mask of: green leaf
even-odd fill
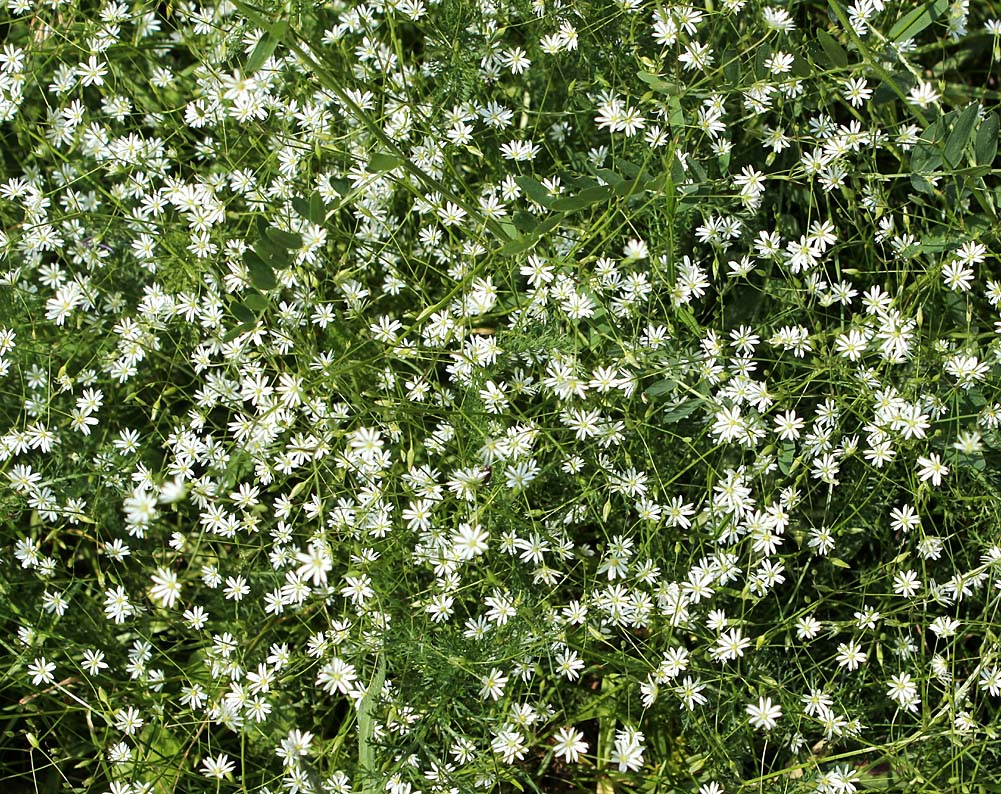
[[[677,386],[677,381],[672,378],[665,378],[654,383],[649,386],[644,393],[649,396],[653,397],[673,392]]]
[[[702,404],[702,400],[692,399],[687,399],[677,404],[673,407],[663,412],[661,419],[664,423],[673,424],[681,421],[689,416]]]
[[[518,211],[513,215],[512,219],[516,234],[520,232],[525,234],[530,233],[536,229],[538,222],[535,216],[531,213],[524,211]]]
[[[284,18],[275,22],[271,27],[261,38],[255,46],[245,64],[245,70],[248,75],[256,72],[273,53],[288,29],[288,22]]]
[[[633,196],[642,192],[647,189],[652,180],[644,174],[635,178],[622,181],[613,186],[613,192],[617,197]]]
[[[883,79],[875,89],[872,98],[872,105],[882,105],[906,95],[916,81],[914,77],[906,72],[896,72],[887,75],[887,79]]]
[[[794,57],[791,69],[793,74],[796,76],[804,79],[812,77],[814,73],[814,68],[806,59],[798,55]]]
[[[307,201],[301,197],[295,196],[290,199],[290,202],[294,210],[303,218],[308,219],[309,205]]]
[[[274,289],[277,285],[277,280],[272,266],[258,255],[257,251],[249,250],[244,253],[243,259],[249,273],[251,282],[257,289],[266,290]]]
[[[222,337],[221,341],[224,343],[229,343],[243,334],[253,330],[256,326],[256,322],[246,322],[248,323],[243,323],[231,329]]]
[[[944,154],[945,162],[954,168],[961,162],[963,152],[971,139],[978,116],[979,103],[972,103],[961,112],[954,126],[946,139]]]
[[[584,189],[574,196],[562,197],[552,202],[553,210],[568,212],[583,209],[600,202],[606,201],[614,194],[611,186],[597,186]]]
[[[535,229],[534,236],[541,237],[556,229],[560,224],[563,218],[559,215],[553,215],[540,223]]]
[[[554,199],[549,192],[540,182],[529,176],[522,175],[515,178],[515,181],[522,189],[529,198],[549,209]]]
[[[231,304],[230,308],[234,317],[241,323],[252,323],[256,322],[256,316],[254,312],[242,303],[236,303]]]
[[[282,248],[286,250],[295,250],[301,248],[303,243],[302,236],[297,233],[290,233],[277,228],[269,226],[266,230],[266,235],[269,240]]]
[[[326,219],[326,206],[321,194],[317,191],[313,191],[309,197],[309,201],[307,219],[315,225],[322,225]]]
[[[826,30],[818,30],[817,37],[824,52],[833,65],[843,69],[848,66],[849,62],[848,54],[845,50]]]
[[[767,80],[769,75],[769,71],[765,64],[765,62],[772,53],[771,47],[767,43],[763,43],[754,49],[753,69],[754,75],[757,80]]]
[[[258,238],[260,239],[265,237],[268,226],[268,222],[263,215],[256,215],[254,219]]]
[[[681,87],[677,83],[666,81],[659,76],[641,70],[637,75],[639,79],[648,85],[655,91],[665,94],[675,96],[681,95],[682,91]]]
[[[942,158],[940,145],[944,131],[944,125],[942,119],[938,119],[927,127],[920,135],[919,142],[915,144],[911,154],[911,166],[916,172],[927,173],[936,170],[942,165]]]
[[[889,30],[886,37],[892,42],[897,43],[915,38],[949,7],[949,0],[935,0],[915,8],[903,15]]]
[[[613,157],[613,165],[615,169],[627,178],[633,178],[637,176],[642,172],[642,168],[634,163],[624,158],[618,157]]]
[[[514,238],[506,242],[498,251],[499,255],[506,256],[516,255],[532,248],[540,238],[537,235],[533,234]]]
[[[375,672],[372,680],[367,687],[358,708],[358,757],[359,765],[364,773],[370,774],[374,772],[375,748],[373,741],[374,736],[376,704],[384,686],[386,671],[386,663],[384,655],[379,655]],[[373,781],[363,787],[365,792],[373,792],[379,790]]]
[[[370,159],[367,165],[367,170],[371,173],[379,173],[389,171],[399,167],[404,164],[405,160],[401,157],[397,155],[388,153],[376,153]]]
[[[795,457],[795,447],[792,443],[784,442],[777,458],[777,462],[780,470],[783,474],[787,476],[791,473]]]
[[[242,303],[236,305],[241,305],[256,314],[261,313],[267,309],[268,305],[268,298],[259,292],[253,292],[246,295]]]
[[[603,168],[598,168],[595,173],[608,184],[614,186],[618,185],[624,181],[622,176],[609,169]]]
[[[974,147],[977,164],[983,166],[991,166],[997,154],[998,146],[999,127],[1001,127],[1001,120],[996,112],[991,112],[982,120],[976,135]]]
[[[291,256],[285,247],[277,244],[268,237],[261,237],[254,246],[254,250],[260,258],[274,268],[280,269],[284,269],[290,266],[292,262]]]
[[[685,125],[685,114],[679,98],[675,96],[671,96],[668,101],[668,121],[671,127],[680,127]]]

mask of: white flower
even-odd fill
[[[180,594],[181,588],[178,582],[176,573],[164,568],[158,568],[152,578],[154,585],[150,591],[151,598],[162,606],[168,609],[172,609]]]
[[[32,676],[32,683],[37,686],[44,683],[49,684],[55,681],[53,674],[56,665],[42,657],[35,659],[32,663],[28,665],[28,674]]]
[[[312,579],[313,586],[318,587],[326,584],[327,578],[327,572],[331,570],[333,566],[329,551],[325,544],[310,543],[305,553],[296,553],[296,560],[303,564],[296,571],[297,575],[304,579]]]
[[[496,702],[503,695],[504,689],[509,679],[497,668],[493,668],[489,674],[481,679],[481,689],[479,694],[482,699],[490,698]]]
[[[132,735],[138,731],[144,725],[144,721],[141,717],[138,709],[131,706],[127,708],[119,710],[115,717],[115,727],[128,735]]]
[[[921,107],[925,107],[938,101],[940,96],[933,87],[931,83],[922,81],[910,89],[908,97],[911,102]]]
[[[235,766],[226,753],[221,753],[214,758],[210,756],[202,760],[202,773],[205,777],[221,780],[234,770]]]
[[[354,666],[335,656],[331,661],[324,665],[317,677],[317,685],[329,693],[339,692],[346,695],[353,689],[353,685],[357,678]]]
[[[540,150],[540,146],[529,141],[521,141],[513,140],[500,146],[501,153],[505,159],[516,161],[529,161],[533,160]]]
[[[516,760],[521,760],[525,757],[526,749],[525,738],[517,731],[510,729],[503,729],[496,735],[491,744],[491,747],[496,754],[501,755],[505,763],[511,764]]]
[[[852,672],[867,660],[867,655],[862,651],[859,643],[854,639],[847,643],[841,643],[838,647],[838,654],[836,658],[838,664],[845,667]]]
[[[644,745],[645,737],[643,733],[632,727],[628,727],[616,732],[615,745],[614,749],[610,756],[609,761],[618,765],[619,771],[637,771],[642,767],[644,760]]]
[[[940,457],[937,453],[932,453],[926,457],[918,457],[917,464],[921,467],[917,472],[919,479],[923,482],[931,480],[933,486],[940,486],[943,477],[949,475],[949,468],[942,463]]]
[[[746,711],[749,716],[749,722],[751,726],[757,729],[762,729],[767,731],[773,729],[782,715],[781,707],[773,704],[771,698],[760,697],[757,705],[750,704],[746,707]]]
[[[895,676],[891,677],[887,695],[907,711],[916,711],[921,701],[917,693],[917,688],[910,674],[905,672]]]
[[[583,733],[571,727],[562,727],[553,735],[556,742],[553,749],[556,756],[561,757],[569,763],[576,763],[579,759],[581,753],[586,753],[589,748],[588,744],[583,740]]]

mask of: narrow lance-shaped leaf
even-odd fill
[[[914,38],[926,28],[949,7],[949,0],[937,0],[917,7],[905,14],[892,26],[887,34],[887,38],[891,41],[897,43]]]
[[[251,74],[258,70],[273,53],[287,31],[288,21],[283,19],[275,22],[256,44],[245,65],[246,73]]]

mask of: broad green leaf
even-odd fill
[[[614,186],[624,182],[623,177],[610,169],[602,168],[598,168],[595,173],[608,184]]]
[[[794,58],[792,65],[792,73],[797,77],[804,78],[809,78],[813,76],[814,72],[813,66],[804,57],[797,55]]]
[[[766,43],[764,43],[754,49],[753,71],[754,75],[757,80],[767,80],[770,74],[769,70],[765,64],[765,62],[772,53],[771,47]]]
[[[696,411],[702,403],[701,400],[693,399],[687,399],[666,411],[661,414],[661,421],[668,424],[673,424],[682,421]]]
[[[973,134],[974,127],[978,118],[979,103],[972,103],[961,112],[946,140],[944,154],[945,162],[954,168],[961,162],[962,155]]]
[[[668,122],[673,127],[680,127],[685,125],[685,115],[679,97],[675,96],[671,96],[668,100]]]
[[[1001,122],[996,112],[991,112],[982,121],[977,131],[974,147],[977,164],[981,166],[992,166],[997,153],[999,129]]]
[[[389,153],[375,153],[370,159],[367,165],[367,170],[371,173],[379,173],[389,171],[399,167],[405,163],[404,159],[397,155]]]
[[[253,248],[260,258],[274,268],[280,269],[284,269],[290,266],[292,262],[291,256],[288,250],[283,246],[276,243],[267,236],[260,237]]]
[[[260,313],[266,310],[268,306],[268,299],[262,294],[258,292],[252,292],[245,296],[241,305],[255,313]]]
[[[545,207],[549,208],[553,202],[554,198],[544,186],[540,182],[529,176],[522,175],[515,178],[515,181],[522,189],[529,198]]]
[[[308,212],[307,217],[314,225],[322,225],[326,219],[326,206],[321,195],[318,191],[313,191],[309,197]]]
[[[498,251],[499,254],[505,256],[515,255],[530,249],[535,245],[539,238],[536,234],[513,238],[506,242]]]
[[[641,81],[645,83],[657,92],[669,95],[677,96],[682,93],[681,87],[676,83],[665,80],[659,76],[641,70],[637,75]]]
[[[249,74],[255,73],[273,53],[288,29],[288,22],[284,18],[275,22],[267,32],[260,39],[252,51],[245,65],[245,71]]]
[[[936,0],[915,8],[903,15],[890,29],[886,35],[890,41],[897,43],[914,38],[926,28],[949,7],[949,0]]]
[[[649,396],[653,397],[673,392],[677,386],[677,381],[672,378],[665,378],[652,384],[646,389],[644,393]]]
[[[632,179],[621,181],[613,186],[613,191],[616,196],[621,197],[635,195],[647,189],[650,179],[645,174]]]
[[[256,327],[256,321],[243,323],[231,329],[222,337],[221,341],[224,343],[230,342],[242,335],[251,331]]]
[[[251,283],[257,288],[261,290],[269,290],[277,287],[277,280],[272,266],[258,255],[256,251],[249,250],[244,253],[244,262],[249,272]]]
[[[672,158],[671,169],[671,179],[675,185],[682,185],[687,177],[687,172],[685,166],[682,161],[677,155]]]
[[[534,236],[542,238],[541,237],[556,229],[560,224],[563,218],[559,215],[553,215],[540,223],[535,229]]]
[[[232,303],[230,308],[235,318],[241,323],[251,323],[256,322],[256,317],[253,311],[242,303]]]
[[[532,213],[524,211],[518,211],[513,215],[512,219],[515,230],[515,234],[520,233],[526,234],[535,230],[538,225],[538,221]]]
[[[266,231],[266,235],[269,240],[279,246],[287,250],[295,250],[301,248],[303,243],[302,236],[297,233],[292,233],[284,231],[275,227],[268,227]]]
[[[927,173],[936,170],[942,165],[942,158],[940,146],[944,131],[944,125],[942,119],[938,119],[921,132],[918,143],[914,147],[911,154],[911,166],[916,172]]]
[[[734,49],[729,49],[725,51],[723,58],[723,75],[727,83],[732,86],[736,86],[740,85],[741,78],[740,61],[740,55]]]
[[[552,209],[560,211],[574,211],[583,209],[599,202],[606,201],[614,194],[611,186],[597,186],[584,189],[574,196],[562,197],[552,202]]]
[[[628,178],[633,178],[641,174],[642,168],[634,163],[624,158],[618,157],[613,157],[613,166],[616,171]]]
[[[786,442],[782,446],[777,458],[777,462],[780,470],[783,474],[787,476],[791,473],[795,457],[795,448],[793,444]]]
[[[883,79],[876,87],[873,93],[872,100],[872,105],[882,105],[906,95],[915,82],[915,78],[907,72],[895,72],[886,76],[890,79]]]
[[[303,218],[309,219],[309,203],[301,197],[295,196],[290,199],[290,202],[294,210]]]
[[[849,63],[848,55],[842,45],[835,40],[826,30],[818,30],[817,37],[824,52],[833,65],[842,68],[847,67]]]
[[[254,219],[255,226],[257,231],[257,235],[259,239],[264,238],[268,227],[268,223],[266,219],[263,215],[256,215]]]

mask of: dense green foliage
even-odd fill
[[[1001,775],[1001,475],[1001,271],[998,266],[999,17],[990,3],[940,0],[702,0],[694,5],[627,0],[381,0],[273,5],[9,0],[0,20],[0,619],[2,623],[0,774],[3,791],[152,792],[726,792],[994,792]]]

